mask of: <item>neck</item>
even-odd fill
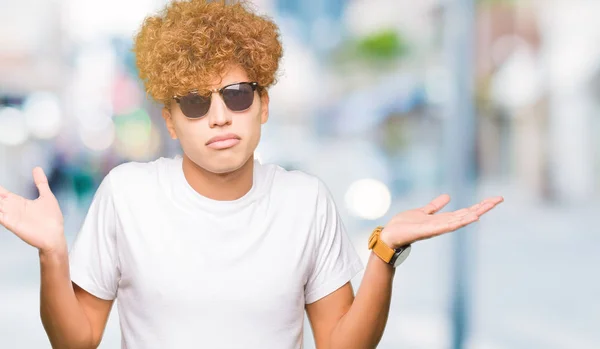
[[[226,201],[230,201],[239,199],[249,192],[253,184],[254,156],[250,157],[247,162],[238,169],[231,172],[223,173],[212,173],[197,165],[183,153],[183,163],[182,165],[185,178],[193,189],[201,195],[213,200]]]

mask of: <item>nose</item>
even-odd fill
[[[212,128],[220,126],[231,125],[231,113],[229,113],[225,104],[220,94],[218,93],[213,93],[211,104],[208,114],[208,119],[210,127]]]

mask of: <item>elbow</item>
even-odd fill
[[[376,349],[383,335],[376,335],[374,334],[370,336],[366,334],[358,335],[358,333],[354,336],[351,335],[349,336],[334,330],[330,337],[328,349]]]
[[[52,348],[55,349],[94,349],[98,348],[100,341],[93,338],[91,330],[79,331],[60,331],[53,326],[52,320],[42,315],[42,323]]]

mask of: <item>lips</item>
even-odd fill
[[[219,150],[224,149],[230,148],[236,145],[240,142],[240,137],[234,134],[226,134],[211,138],[206,144],[208,147]]]
[[[232,133],[228,133],[230,134],[227,134],[216,136],[210,139],[206,144],[206,145],[210,145],[212,143],[230,140],[240,140],[240,137],[237,135]]]

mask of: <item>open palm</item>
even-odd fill
[[[51,191],[49,187],[47,179],[43,171],[40,167],[36,167],[33,171],[34,181],[39,191],[39,197],[34,200],[29,200],[10,192],[0,185],[0,224],[5,227],[27,243],[41,250],[50,250],[56,247],[63,242],[64,236],[63,230],[64,224],[63,216],[57,200]]]
[[[479,203],[467,208],[460,209],[452,212],[438,213],[450,200],[449,195],[445,194],[439,196],[424,207],[402,212],[393,217],[389,224],[385,228],[382,232],[381,238],[391,246],[398,247],[420,240],[426,239],[446,233],[451,232],[479,220],[479,217],[492,209],[503,201],[503,197],[499,196],[487,198]]]

